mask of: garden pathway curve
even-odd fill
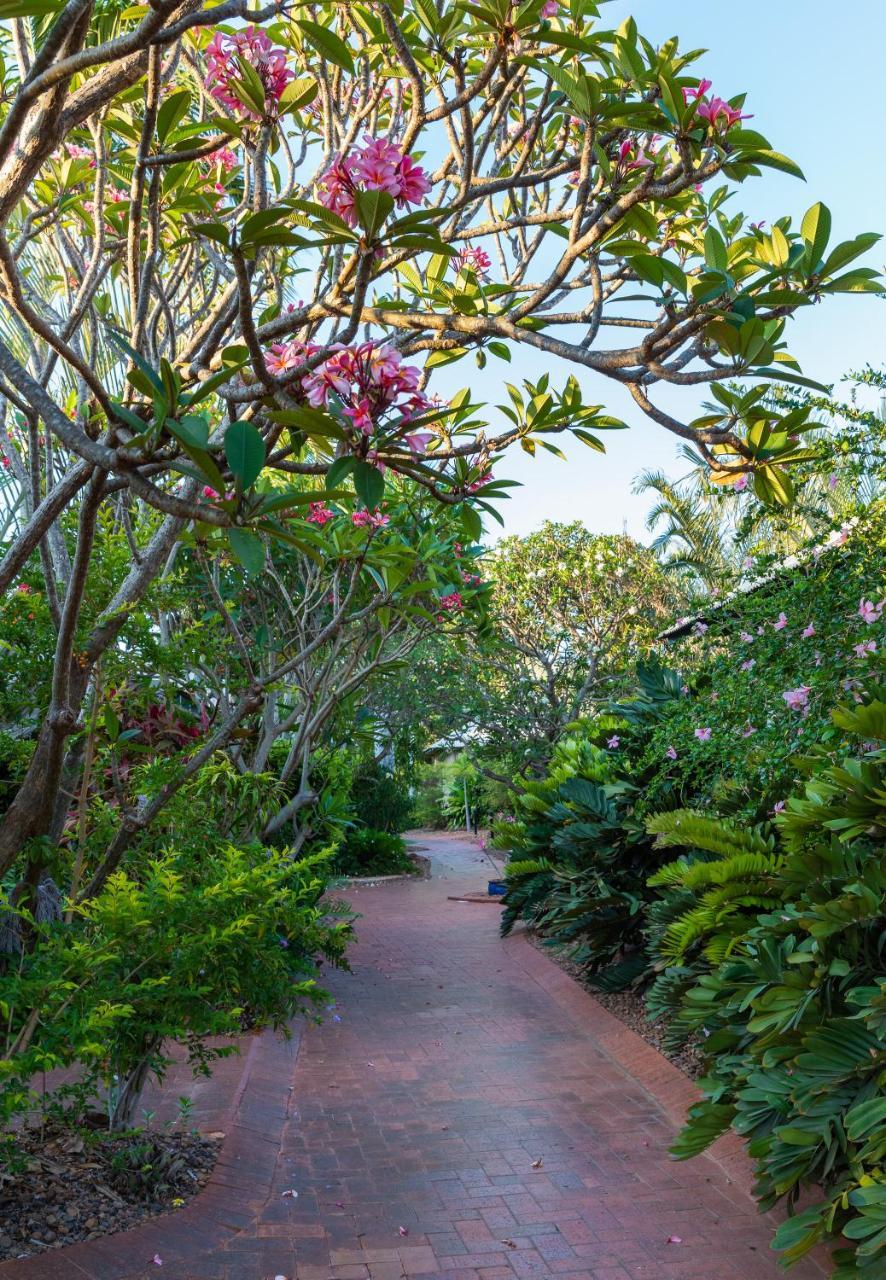
[[[497,906],[453,901],[449,895],[484,887],[490,866],[467,836],[421,833],[435,870],[430,880],[362,888],[349,895],[361,915],[351,972],[331,975],[337,1016],[303,1032],[298,1052],[267,1034],[250,1040],[248,1061],[229,1107],[228,1142],[211,1184],[186,1209],[126,1233],[0,1267],[0,1280],[324,1280],[391,1280],[427,1276],[442,1280],[774,1280],[780,1273],[770,1248],[771,1222],[757,1215],[747,1192],[747,1164],[729,1139],[720,1145],[720,1156],[674,1165],[665,1152],[693,1088],[674,1067],[620,1024],[522,936],[499,940]],[[812,1261],[792,1271],[792,1280],[808,1280],[826,1274]]]

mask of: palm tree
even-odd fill
[[[646,528],[657,535],[650,544],[666,570],[687,578],[692,585],[707,592],[721,589],[735,578],[739,563],[730,520],[724,519],[723,504],[713,501],[697,470],[678,480],[671,480],[663,472],[646,469],[638,476],[633,485],[634,493],[655,492],[657,499],[647,515]]]

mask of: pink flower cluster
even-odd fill
[[[882,600],[875,604],[873,601],[862,598],[859,603],[858,612],[859,617],[867,624],[870,625],[877,623],[880,619],[886,600]]]
[[[480,247],[465,244],[453,260],[454,265],[457,271],[468,269],[473,271],[478,277],[485,276],[491,267],[491,259],[486,251]]]
[[[352,425],[365,436],[371,435],[382,415],[393,409],[399,411],[403,420],[408,420],[428,408],[428,401],[417,390],[421,374],[417,366],[403,365],[401,355],[396,349],[369,342],[352,347],[342,346],[333,347],[331,356],[315,370],[301,380],[310,405],[316,408],[326,408],[331,393],[342,402],[344,415],[351,419]]]
[[[655,161],[654,157],[647,154],[644,144],[639,143],[632,139],[626,139],[619,145],[618,158],[619,167],[625,172],[630,172],[638,169],[654,167]],[[649,145],[653,145],[656,139],[652,139]]]
[[[809,695],[811,691],[811,686],[802,685],[797,688],[785,691],[782,695],[789,709],[794,710],[805,711],[808,707]]]
[[[377,508],[373,513],[366,510],[360,510],[353,512],[351,517],[352,523],[355,527],[368,527],[376,529],[389,523],[390,517],[382,513]]]
[[[321,527],[335,518],[335,513],[321,501],[310,503],[308,515],[305,518],[307,522],[315,524]]]
[[[229,108],[254,119],[260,118],[257,113],[247,108],[233,92],[232,82],[241,78],[237,58],[243,59],[254,67],[264,87],[266,110],[276,108],[288,83],[294,79],[294,72],[287,66],[285,50],[274,47],[266,33],[251,26],[235,33],[215,32],[206,50],[207,71],[204,83],[212,96]]]
[[[693,101],[697,103],[697,115],[708,122],[712,129],[726,131],[744,119],[751,118],[718,96],[714,96],[709,99],[705,97],[713,82],[707,79],[702,79],[695,87],[683,87],[683,96],[686,103]]]
[[[319,182],[319,202],[337,214],[351,227],[357,224],[356,193],[362,190],[378,190],[387,192],[394,198],[398,207],[403,208],[410,204],[418,204],[431,188],[431,184],[423,169],[389,140],[364,135],[364,147],[338,156]]]
[[[459,592],[455,591],[441,597],[439,603],[441,608],[449,612],[460,612],[464,606],[463,598]]]

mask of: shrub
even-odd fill
[[[37,1073],[77,1065],[79,1076],[77,1086],[60,1089],[56,1102],[71,1122],[96,1103],[107,1107],[110,1129],[128,1128],[143,1086],[149,1075],[162,1076],[169,1063],[169,1044],[184,1045],[193,1071],[207,1074],[213,1059],[234,1050],[217,1045],[216,1038],[237,1034],[245,1010],[256,1025],[271,1025],[284,1032],[289,1018],[323,1003],[326,998],[317,981],[318,960],[342,965],[351,927],[347,920],[334,921],[322,898],[326,880],[327,854],[296,860],[286,851],[222,844],[197,857],[171,850],[147,863],[139,877],[117,870],[97,895],[74,909],[76,928],[57,917],[43,922],[5,898],[0,905],[31,941],[4,974],[2,1009],[6,1042],[0,1069],[0,1119],[6,1120],[34,1106],[28,1083]]]
[[[759,918],[721,964],[697,980],[683,998],[683,1016],[688,1024],[705,1029],[710,1073],[701,1083],[707,1097],[690,1111],[690,1121],[673,1149],[680,1159],[699,1153],[729,1126],[747,1138],[757,1173],[757,1194],[765,1210],[783,1198],[793,1205],[803,1187],[816,1187],[824,1198],[780,1227],[774,1243],[790,1265],[821,1240],[843,1235],[849,1243],[834,1252],[839,1280],[881,1276],[886,1266],[886,1180],[883,1169],[886,1152],[886,980],[883,975],[883,950],[886,937],[886,820],[883,809],[886,757],[886,702],[874,698],[869,704],[838,711],[832,717],[833,729],[861,741],[833,761],[822,749],[804,763],[809,776],[801,796],[791,798],[775,821],[779,865],[772,880],[782,904]]]
[[[355,819],[361,825],[378,831],[398,834],[408,827],[412,815],[413,803],[407,782],[399,773],[388,770],[372,758],[360,762],[355,772],[351,787],[351,804]]]
[[[417,873],[416,865],[408,855],[405,842],[400,836],[366,827],[355,829],[348,833],[345,843],[336,856],[333,868],[341,876],[375,876],[410,874]]]
[[[686,806],[757,822],[765,820],[801,780],[795,760],[815,743],[838,748],[842,735],[830,718],[831,707],[844,697],[862,699],[876,661],[877,607],[865,614],[862,602],[879,602],[883,595],[883,550],[886,545],[886,502],[880,500],[836,531],[827,549],[807,548],[791,567],[782,566],[747,592],[707,611],[707,623],[672,650],[685,670],[684,695],[671,703],[643,742],[639,742],[634,765],[647,779],[639,809],[646,816]]]
[[[641,948],[644,905],[650,894],[645,882],[657,863],[642,825],[633,814],[638,789],[619,774],[620,766],[613,751],[603,749],[590,740],[591,733],[605,731],[605,721],[572,733],[557,744],[544,779],[522,781],[515,799],[515,821],[495,824],[493,844],[512,850],[505,872],[508,886],[501,930],[507,935],[519,918],[533,925],[551,946],[568,946],[570,957],[601,982],[621,984],[647,966]]]

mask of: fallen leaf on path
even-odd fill
[[[516,1242],[510,1239],[504,1239],[500,1242],[504,1245],[509,1248],[516,1249],[517,1247]]]
[[[151,1262],[152,1264],[158,1266],[163,1266],[163,1258],[158,1254],[156,1254],[152,1257]]]
[[[409,1234],[409,1229],[403,1226],[398,1226],[398,1234],[402,1237],[407,1237]]]
[[[676,1235],[672,1235],[667,1238],[666,1244],[682,1244],[682,1238]]]
[[[539,1169],[543,1167],[543,1158],[539,1158],[532,1162],[531,1167],[533,1169]]]
[[[287,1189],[281,1193],[283,1198],[298,1198],[298,1192],[293,1189]]]

